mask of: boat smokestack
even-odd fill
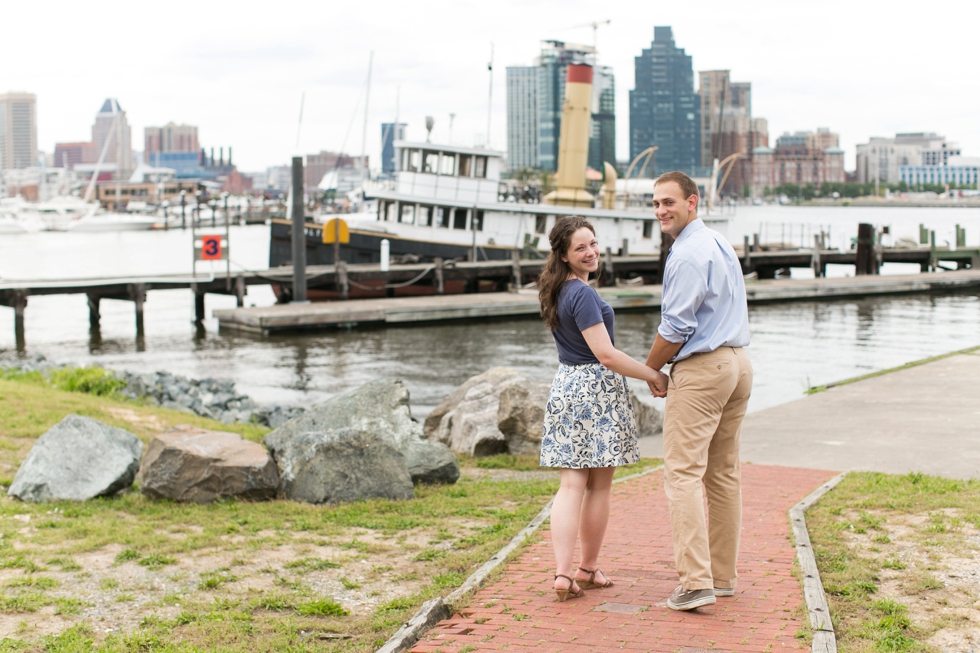
[[[592,66],[584,64],[569,64],[567,74],[559,146],[557,181],[557,189],[543,198],[546,203],[564,206],[594,207],[594,197],[585,190],[585,178],[588,156],[589,134],[591,115],[591,97],[593,73]]]

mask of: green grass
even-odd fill
[[[884,578],[898,579],[903,595],[913,597],[943,588],[942,582],[916,564],[898,557],[895,550],[887,551],[893,540],[885,531],[888,523],[915,524],[902,538],[920,552],[930,545],[941,545],[946,552],[960,551],[965,545],[960,525],[967,523],[980,528],[980,480],[954,480],[914,473],[903,475],[872,473],[850,473],[829,493],[807,512],[807,524],[821,578],[827,596],[840,650],[854,653],[887,652],[924,652],[933,650],[924,643],[942,625],[939,621],[915,623],[903,602],[910,599],[881,595]],[[884,549],[862,547],[851,542],[851,538],[862,530],[869,539]]]
[[[16,581],[0,590],[0,612],[38,618],[39,610],[50,606],[73,626],[56,636],[0,642],[0,651],[127,653],[141,651],[324,651],[324,644],[300,633],[318,631],[342,632],[352,637],[327,649],[356,653],[375,650],[427,600],[450,593],[525,526],[558,489],[558,473],[540,478],[464,478],[452,486],[418,486],[412,501],[369,500],[334,506],[317,506],[291,501],[251,502],[231,500],[202,505],[151,500],[134,490],[82,503],[59,502],[37,505],[0,498],[0,568],[17,570]],[[162,430],[182,423],[235,432],[256,441],[267,431],[254,425],[226,425],[187,414],[118,399],[100,373],[73,373],[65,378],[7,374],[0,378],[0,476],[12,477],[35,439],[70,412],[129,430],[146,442]],[[98,634],[79,621],[88,604],[63,595],[77,576],[93,578],[109,600],[127,604],[140,598],[142,623],[129,633]],[[347,610],[336,597],[325,596],[308,581],[311,574],[365,597],[384,583],[412,583],[412,594],[390,600],[374,609]],[[536,457],[501,456],[488,459],[463,459],[460,464],[518,471],[539,469]],[[113,550],[114,565],[105,572],[89,571],[88,555]],[[145,603],[153,578],[168,579],[183,586],[173,594],[158,593]],[[196,561],[212,555],[228,560],[221,569],[195,568]],[[619,477],[655,467],[660,461],[648,460],[616,471]],[[272,590],[246,589],[246,577],[272,579]],[[295,548],[295,558],[265,563],[267,552],[285,550]],[[181,613],[173,618],[154,616],[155,608],[178,605]],[[133,573],[132,563],[150,582],[117,581]],[[315,547],[329,547],[327,555],[315,551]]]
[[[804,392],[808,395],[815,394],[831,388],[851,384],[860,381],[885,375],[894,372],[916,367],[947,358],[958,355],[969,354],[980,352],[980,346],[977,346],[910,362],[900,366],[874,372],[867,374],[820,386],[811,387]]]

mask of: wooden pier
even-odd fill
[[[213,311],[221,328],[268,335],[277,332],[316,329],[351,328],[358,326],[403,325],[494,318],[508,318],[539,315],[539,306],[536,289],[514,291],[418,297],[401,297],[301,304],[283,304],[267,307],[242,308]],[[951,272],[888,276],[871,275],[841,278],[802,280],[783,279],[751,281],[747,282],[747,298],[750,303],[859,297],[922,292],[945,292],[980,288],[980,270],[963,270]],[[662,285],[600,287],[599,293],[615,310],[650,310],[661,307]]]
[[[537,312],[536,307],[518,309],[513,302],[526,294],[505,291],[518,290],[534,281],[543,267],[543,259],[522,260],[517,249],[511,261],[441,261],[391,266],[383,272],[379,264],[351,264],[306,267],[307,288],[325,298],[362,298],[407,301],[409,308],[400,319],[398,309],[369,308],[361,304],[369,299],[354,300],[348,308],[335,308],[333,303],[300,308],[284,306],[239,310],[267,312],[269,319],[221,317],[221,326],[269,332],[282,328],[299,328],[354,323],[416,322],[423,319],[415,314],[431,316],[427,320],[458,319],[488,315],[518,315]],[[99,329],[101,300],[133,301],[137,335],[143,334],[143,305],[150,291],[186,288],[195,294],[195,319],[202,322],[206,318],[205,296],[210,293],[236,296],[239,307],[243,307],[248,285],[275,285],[288,292],[294,283],[292,266],[264,270],[200,275],[173,275],[61,280],[0,280],[0,305],[14,308],[16,342],[24,342],[24,316],[30,296],[58,294],[87,294],[90,329]],[[934,278],[947,279],[947,275],[912,275],[918,284],[903,285],[895,281],[901,277],[878,277],[876,273],[882,262],[914,263],[924,272],[940,269],[980,270],[980,250],[938,248],[931,246],[905,249],[874,248],[873,259],[857,250],[797,250],[755,251],[748,245],[736,249],[742,261],[744,273],[771,280],[779,271],[794,268],[812,268],[817,277],[823,277],[828,264],[849,264],[863,267],[868,277],[860,276],[869,288],[879,283],[890,292],[910,292]],[[618,283],[653,285],[661,280],[659,256],[616,256],[608,250],[603,256],[604,270],[602,281],[613,294],[627,292],[614,289]],[[660,305],[651,299],[641,300],[644,307]],[[821,287],[831,288],[843,282],[838,278]],[[788,282],[799,287],[806,282]],[[496,293],[500,299],[486,299]],[[807,298],[806,294],[787,298]]]

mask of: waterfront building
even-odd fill
[[[524,168],[540,168],[539,161],[537,91],[539,67],[535,66],[511,66],[506,68],[507,132],[507,168],[512,171]]]
[[[905,182],[909,187],[914,188],[920,184],[935,184],[944,185],[971,186],[980,189],[980,157],[972,157],[952,156],[947,158],[944,164],[901,166],[899,169],[901,182]]]
[[[725,152],[719,149],[720,144],[717,135],[725,133],[726,119],[738,117],[751,117],[751,82],[731,82],[729,70],[699,71],[699,93],[701,104],[701,144],[702,148],[701,165],[705,167],[711,167],[715,158],[721,160],[736,150]],[[755,146],[744,151],[747,155]]]
[[[593,83],[588,163],[591,168],[601,171],[604,160],[615,165],[615,80],[612,67],[596,65],[596,51],[594,47],[555,40],[543,41],[541,53],[532,66],[512,66],[507,68],[507,169],[512,171],[522,168],[541,168],[552,172],[557,171],[559,141],[568,65],[574,63],[583,63],[593,66]]]
[[[189,125],[179,125],[171,122],[161,127],[145,127],[144,132],[144,161],[158,167],[164,165],[159,155],[163,153],[198,153],[200,149],[198,137],[198,127]]]
[[[957,143],[947,141],[945,137],[932,132],[897,133],[894,138],[880,137],[871,137],[868,143],[857,145],[857,183],[871,183],[877,180],[884,183],[897,184],[902,180],[901,168],[906,167],[946,166],[951,157],[961,156],[961,150]]]
[[[748,181],[750,194],[754,197],[760,197],[767,191],[784,184],[803,186],[810,184],[818,188],[825,182],[845,182],[844,151],[838,147],[840,136],[823,127],[816,132],[797,132],[793,134],[786,133],[778,138],[774,149],[764,146],[754,148],[745,165],[745,174]]]
[[[35,165],[38,156],[37,143],[36,94],[22,92],[11,92],[0,95],[0,170],[29,168]]]
[[[356,157],[340,153],[322,151],[318,154],[309,154],[305,156],[304,175],[304,192],[312,192],[320,183],[326,174],[335,169],[352,167],[357,168],[368,168],[368,157]],[[288,189],[291,183],[291,171],[286,182],[285,189]]]
[[[90,142],[70,142],[68,143],[56,143],[55,150],[52,163],[52,167],[61,168],[72,170],[78,165],[96,163],[98,154],[95,151],[94,145]]]
[[[117,174],[127,178],[133,168],[132,159],[131,128],[128,124],[125,112],[115,98],[107,98],[103,104],[96,116],[92,129],[92,141],[97,161],[107,140],[111,137],[112,141],[107,151],[103,163],[117,164]]]
[[[656,26],[650,48],[643,49],[641,55],[635,58],[635,88],[630,91],[630,159],[632,160],[649,147],[656,146],[651,175],[655,176],[671,170],[679,170],[696,177],[706,176],[702,167],[701,118],[701,99],[694,89],[692,58],[675,45],[671,26]]]
[[[397,140],[404,140],[405,136],[406,123],[381,123],[382,147],[381,157],[382,161],[382,173],[386,174],[390,174],[394,173],[396,169],[394,143]]]

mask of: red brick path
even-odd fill
[[[548,529],[542,530],[543,538],[507,565],[500,580],[474,594],[466,608],[440,624],[411,650],[416,653],[497,650],[520,651],[534,649],[536,653],[626,650],[676,653],[684,648],[763,652],[803,648],[803,641],[795,637],[805,618],[801,587],[793,572],[795,554],[786,511],[832,476],[833,472],[769,466],[743,465],[743,534],[739,559],[739,581],[734,598],[719,598],[717,604],[689,612],[670,611],[664,602],[679,582],[674,567],[668,512],[661,471],[614,486],[611,517],[600,566],[617,585],[605,590],[588,590],[584,598],[563,603],[553,601],[553,557]]]

